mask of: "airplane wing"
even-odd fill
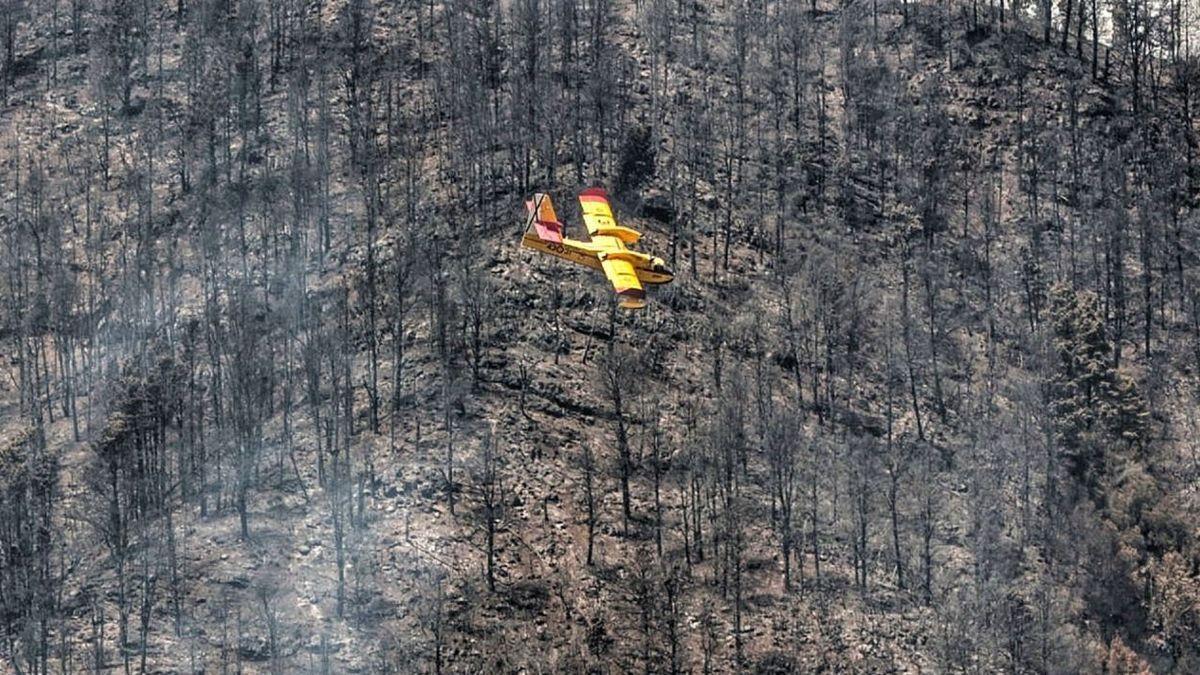
[[[632,264],[640,254],[626,249],[624,245],[636,242],[641,237],[639,232],[617,225],[605,191],[601,188],[589,188],[581,193],[579,197],[584,220],[592,241],[600,250],[599,255],[603,269],[620,298],[620,307],[628,309],[638,309],[645,306],[645,293]]]
[[[620,298],[620,307],[628,309],[639,309],[645,306],[645,292],[639,281],[632,264],[627,260],[611,257],[604,257],[601,263],[604,271]]]
[[[631,244],[637,242],[641,234],[634,230],[620,226],[616,222],[608,200],[606,191],[601,188],[590,188],[580,193],[579,197],[584,221],[589,233],[593,238],[597,236],[610,236],[616,238],[625,244]]]

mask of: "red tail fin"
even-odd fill
[[[563,226],[558,220],[552,205],[551,199],[548,194],[536,193],[531,200],[526,201],[528,212],[539,238],[544,241],[562,243]]]

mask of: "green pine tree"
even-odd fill
[[[1058,429],[1058,439],[1070,475],[1083,486],[1094,487],[1105,465],[1106,452],[1141,447],[1146,432],[1147,408],[1134,380],[1114,367],[1111,346],[1106,336],[1103,312],[1096,294],[1089,291],[1077,291],[1063,284],[1057,284],[1050,289],[1049,295],[1053,332],[1053,347],[1057,356],[1057,367],[1051,378],[1052,402]]]

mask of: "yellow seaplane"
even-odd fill
[[[590,237],[590,242],[563,237],[564,226],[557,218],[549,194],[538,193],[526,202],[528,216],[521,242],[522,246],[604,272],[618,294],[620,307],[627,309],[639,309],[644,307],[646,294],[642,284],[664,284],[673,280],[673,274],[661,258],[627,248],[642,237],[639,232],[617,224],[605,191],[600,188],[589,188],[579,195],[583,218]]]

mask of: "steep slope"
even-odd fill
[[[19,672],[241,670],[279,672],[981,671],[1189,671],[1200,640],[1195,442],[1200,320],[1188,59],[1160,60],[1135,101],[1122,45],[1092,80],[1089,64],[994,14],[917,3],[835,6],[732,2],[174,3],[151,6],[112,0],[94,8],[19,3],[5,79],[3,338],[10,376],[4,392],[3,657]],[[611,187],[622,223],[646,233],[643,249],[662,253],[679,274],[641,313],[617,312],[604,279],[516,248],[523,195],[552,191],[565,221],[579,227],[573,192],[592,183]]]

